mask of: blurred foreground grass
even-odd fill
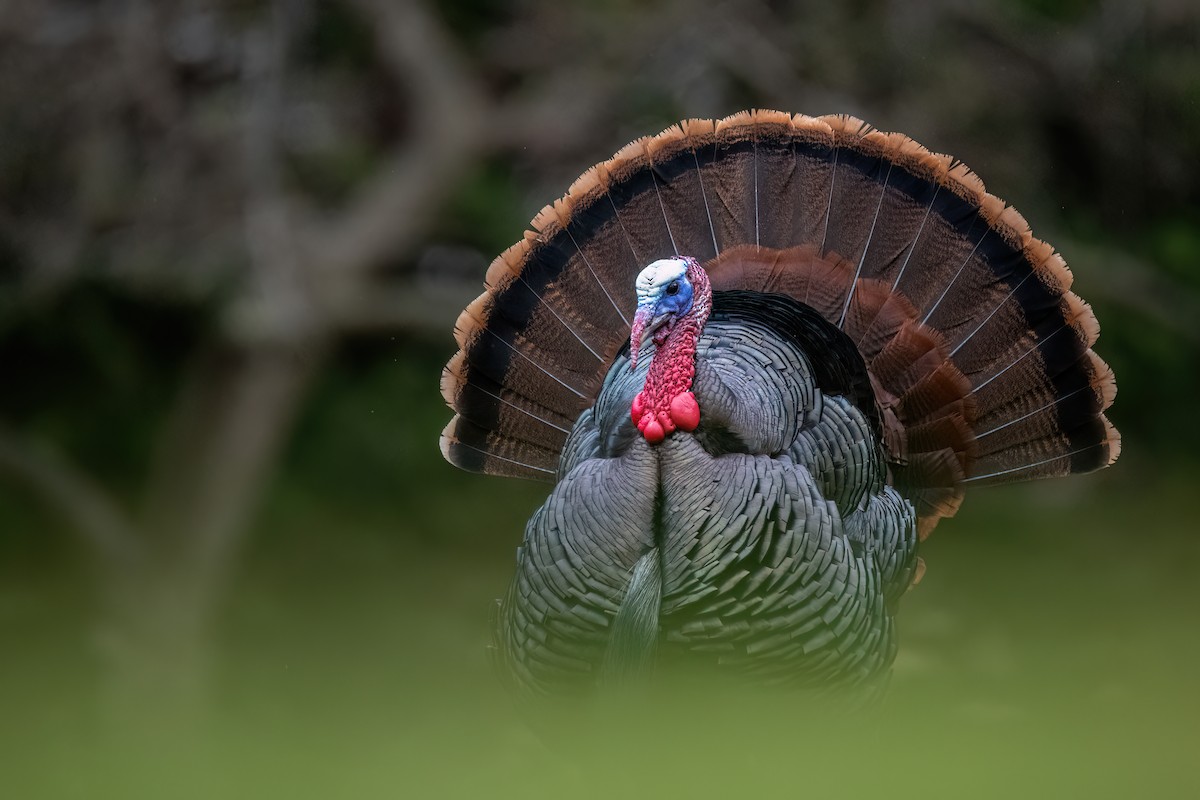
[[[716,699],[704,726],[618,724],[590,731],[591,755],[581,764],[557,757],[523,724],[491,672],[486,653],[489,605],[506,587],[524,519],[545,493],[544,487],[458,474],[439,459],[435,438],[445,418],[434,384],[443,353],[396,345],[396,353],[348,356],[318,392],[266,507],[222,619],[216,695],[193,731],[123,737],[104,728],[95,700],[99,672],[91,645],[87,572],[37,512],[8,497],[5,511],[19,521],[0,562],[0,759],[4,797],[288,798],[677,796],[1098,797],[1188,797],[1200,794],[1195,765],[1200,715],[1196,513],[1193,466],[1150,470],[1131,442],[1125,460],[1104,475],[973,493],[958,518],[942,526],[923,551],[930,570],[900,609],[901,651],[884,708],[833,727],[801,704],[750,696]],[[771,707],[758,737],[735,734],[756,708]],[[675,713],[666,701],[642,710],[650,717]]]

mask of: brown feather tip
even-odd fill
[[[1109,449],[1108,459],[1105,466],[1109,466],[1116,462],[1120,455],[1122,447],[1122,438],[1119,432],[1107,417],[1102,417],[1104,423],[1106,434],[1106,443]]]
[[[598,167],[594,165],[577,178],[570,186],[565,197],[570,198],[572,202],[572,211],[575,205],[591,198],[592,193],[602,192],[602,184],[599,174]]]
[[[529,252],[536,238],[536,234],[527,231],[520,240],[507,248],[492,261],[485,275],[485,287],[490,291],[494,291],[502,284],[506,285],[509,278],[518,275]]]
[[[439,438],[439,446],[444,459],[451,464],[455,464],[455,460],[451,457],[451,447],[454,442],[453,431],[457,424],[458,418],[454,417],[444,428]]]
[[[561,226],[559,214],[555,202],[546,205],[535,215],[530,224],[533,230],[537,231],[539,240],[548,241]]]
[[[705,138],[713,135],[716,129],[716,124],[714,120],[698,118],[693,118],[682,121],[679,125],[685,136],[689,138]]]
[[[1117,385],[1114,372],[1106,362],[1090,349],[1086,355],[1090,359],[1092,378],[1090,384],[1100,401],[1101,410],[1107,410],[1113,403],[1117,394]]]
[[[440,391],[444,400],[451,408],[455,408],[461,386],[466,382],[466,354],[460,349],[445,366],[442,371],[440,383]]]
[[[1099,323],[1090,305],[1072,292],[1068,292],[1063,296],[1067,306],[1066,321],[1076,333],[1079,338],[1089,349],[1095,344],[1100,334],[1100,328]]]
[[[862,120],[849,114],[834,114],[821,117],[833,132],[836,143],[840,145],[862,139],[869,133],[876,129]]]
[[[460,348],[467,349],[468,345],[485,329],[490,307],[494,296],[485,292],[471,302],[460,314],[455,325],[455,338]]]
[[[651,163],[663,161],[678,152],[692,147],[691,138],[686,129],[681,124],[669,127],[647,141],[645,149],[646,156]]]

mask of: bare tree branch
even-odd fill
[[[105,490],[59,455],[23,438],[5,426],[0,425],[0,470],[24,482],[53,509],[62,514],[99,557],[112,566],[132,564],[138,556],[139,542],[132,524]]]
[[[245,109],[243,115],[244,182],[246,195],[244,216],[245,242],[251,260],[247,285],[231,314],[237,338],[268,339],[279,342],[297,341],[309,338],[320,321],[304,287],[306,266],[305,255],[297,246],[292,202],[283,187],[280,147],[290,46],[299,22],[306,16],[305,0],[275,0],[269,24],[247,35],[245,45]]]
[[[162,26],[159,18],[160,10],[147,0],[127,0],[121,13],[114,21],[113,39],[121,63],[119,69],[124,79],[122,83],[137,97],[142,108],[164,129],[176,122],[180,115],[180,102],[172,86],[162,48],[162,40],[158,33]]]
[[[251,265],[246,283],[231,312],[234,323],[223,332],[229,340],[218,344],[194,363],[190,380],[183,386],[166,432],[146,499],[148,527],[170,541],[170,560],[188,565],[189,585],[180,589],[197,595],[194,602],[203,608],[220,583],[310,381],[327,350],[325,322],[315,316],[304,286],[304,262],[297,248],[289,201],[282,184],[279,145],[289,49],[296,20],[304,14],[304,0],[276,0],[269,24],[247,35],[243,127],[245,201],[244,234]]]
[[[167,466],[171,474],[158,478],[156,491],[148,497],[146,524],[165,545],[168,561],[187,568],[189,587],[179,586],[181,592],[212,593],[218,591],[238,542],[245,531],[311,381],[326,357],[325,347],[317,343],[308,349],[271,346],[225,348],[209,353],[196,364],[190,384],[185,386],[171,428],[176,432],[173,445],[165,451],[187,460]]]
[[[438,336],[448,341],[449,326],[467,304],[480,294],[482,284],[477,280],[462,280],[431,286],[418,281],[396,279],[370,282],[360,282],[354,290],[339,294],[337,301],[328,308],[331,318],[340,331],[357,333],[372,332],[377,334],[400,331],[416,332]]]
[[[377,171],[376,176],[337,218],[312,226],[308,251],[315,253],[318,270],[360,272],[376,267],[385,257],[408,250],[426,228],[428,220],[482,145],[484,133],[482,121],[484,101],[445,33],[420,3],[383,0],[356,0],[356,5],[371,19],[384,60],[400,83],[407,88],[413,101],[410,115],[411,137],[399,143]]]

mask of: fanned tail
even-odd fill
[[[1053,248],[1033,236],[1021,215],[992,195],[965,165],[899,134],[879,132],[855,118],[792,116],[776,111],[747,111],[719,121],[691,120],[636,141],[582,175],[563,198],[542,210],[523,239],[495,260],[487,275],[487,291],[460,316],[456,335],[462,351],[446,366],[442,393],[458,414],[443,434],[443,451],[452,463],[477,471],[553,480],[565,434],[582,411],[591,405],[611,364],[627,338],[635,274],[652,260],[681,253],[704,261],[716,288],[784,293],[815,308],[855,340],[871,375],[894,482],[917,504],[924,533],[958,508],[964,487],[1090,471],[1110,464],[1119,456],[1120,437],[1104,414],[1116,395],[1113,373],[1091,349],[1099,332],[1092,310],[1070,290],[1072,275]]]

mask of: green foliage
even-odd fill
[[[1037,17],[1063,24],[1077,23],[1095,11],[1101,4],[1096,0],[1019,0],[1018,5],[1026,11]]]
[[[287,162],[292,182],[322,204],[332,208],[346,201],[354,190],[378,167],[379,150],[364,140],[341,140],[336,148],[294,155]]]
[[[1200,209],[1182,209],[1180,213],[1163,219],[1151,225],[1146,235],[1150,258],[1166,273],[1186,287],[1200,295]]]
[[[131,490],[143,476],[154,441],[179,384],[185,366],[210,323],[204,308],[152,303],[97,282],[82,282],[63,294],[46,296],[41,302],[23,304],[0,320],[0,363],[5,366],[4,391],[0,393],[0,419],[38,439],[50,442],[119,490]]]
[[[438,13],[447,26],[471,47],[476,47],[512,16],[513,4],[507,0],[458,0],[457,2],[439,4],[437,8]]]
[[[0,624],[26,619],[23,644],[0,663],[0,744],[12,758],[7,783],[25,797],[362,797],[772,797],[819,791],[838,797],[1191,796],[1197,789],[1190,745],[1197,705],[1192,666],[1200,655],[1192,629],[1198,544],[1191,525],[1193,471],[1158,485],[1127,480],[1115,472],[1058,484],[1011,487],[973,495],[958,518],[942,525],[924,550],[929,569],[924,581],[901,601],[901,655],[887,700],[880,711],[830,721],[806,704],[757,695],[709,693],[702,704],[683,705],[667,691],[645,700],[637,717],[580,722],[568,732],[539,741],[505,695],[487,660],[488,606],[506,587],[521,517],[493,499],[521,484],[491,479],[494,494],[477,493],[469,481],[439,479],[437,450],[414,444],[417,461],[395,481],[386,514],[365,512],[351,485],[366,474],[351,462],[321,466],[318,451],[385,386],[404,386],[353,367],[310,408],[305,434],[275,490],[256,541],[226,606],[220,698],[206,724],[183,736],[100,737],[86,721],[91,662],[68,633],[84,630],[87,598],[62,585],[62,568],[49,575],[0,569]],[[419,386],[406,386],[414,426],[443,412]],[[438,518],[413,517],[412,499],[449,507]],[[408,427],[396,411],[381,426],[397,437]],[[56,598],[50,606],[17,610],[45,593]],[[574,762],[562,753],[573,748],[587,754]],[[671,723],[689,713],[703,724]]]
[[[469,547],[488,536],[511,547],[518,544],[525,519],[546,491],[543,485],[465,475],[442,460],[437,437],[452,415],[439,394],[437,376],[452,352],[394,338],[385,342],[363,343],[345,349],[314,396],[294,438],[283,489],[289,497],[321,498],[321,504],[341,511],[348,520],[367,520],[393,527],[396,538]],[[481,526],[495,525],[493,533]]]
[[[313,4],[315,19],[307,29],[308,35],[301,45],[301,55],[321,65],[333,65],[351,72],[360,72],[374,67],[376,60],[372,40],[373,32],[360,16],[354,14],[347,3],[334,0],[320,0]]]
[[[483,163],[464,180],[449,202],[439,221],[435,236],[465,243],[492,254],[498,253],[518,240],[528,225],[531,214],[525,206],[518,177],[514,175],[511,163],[503,160],[493,159]]]

